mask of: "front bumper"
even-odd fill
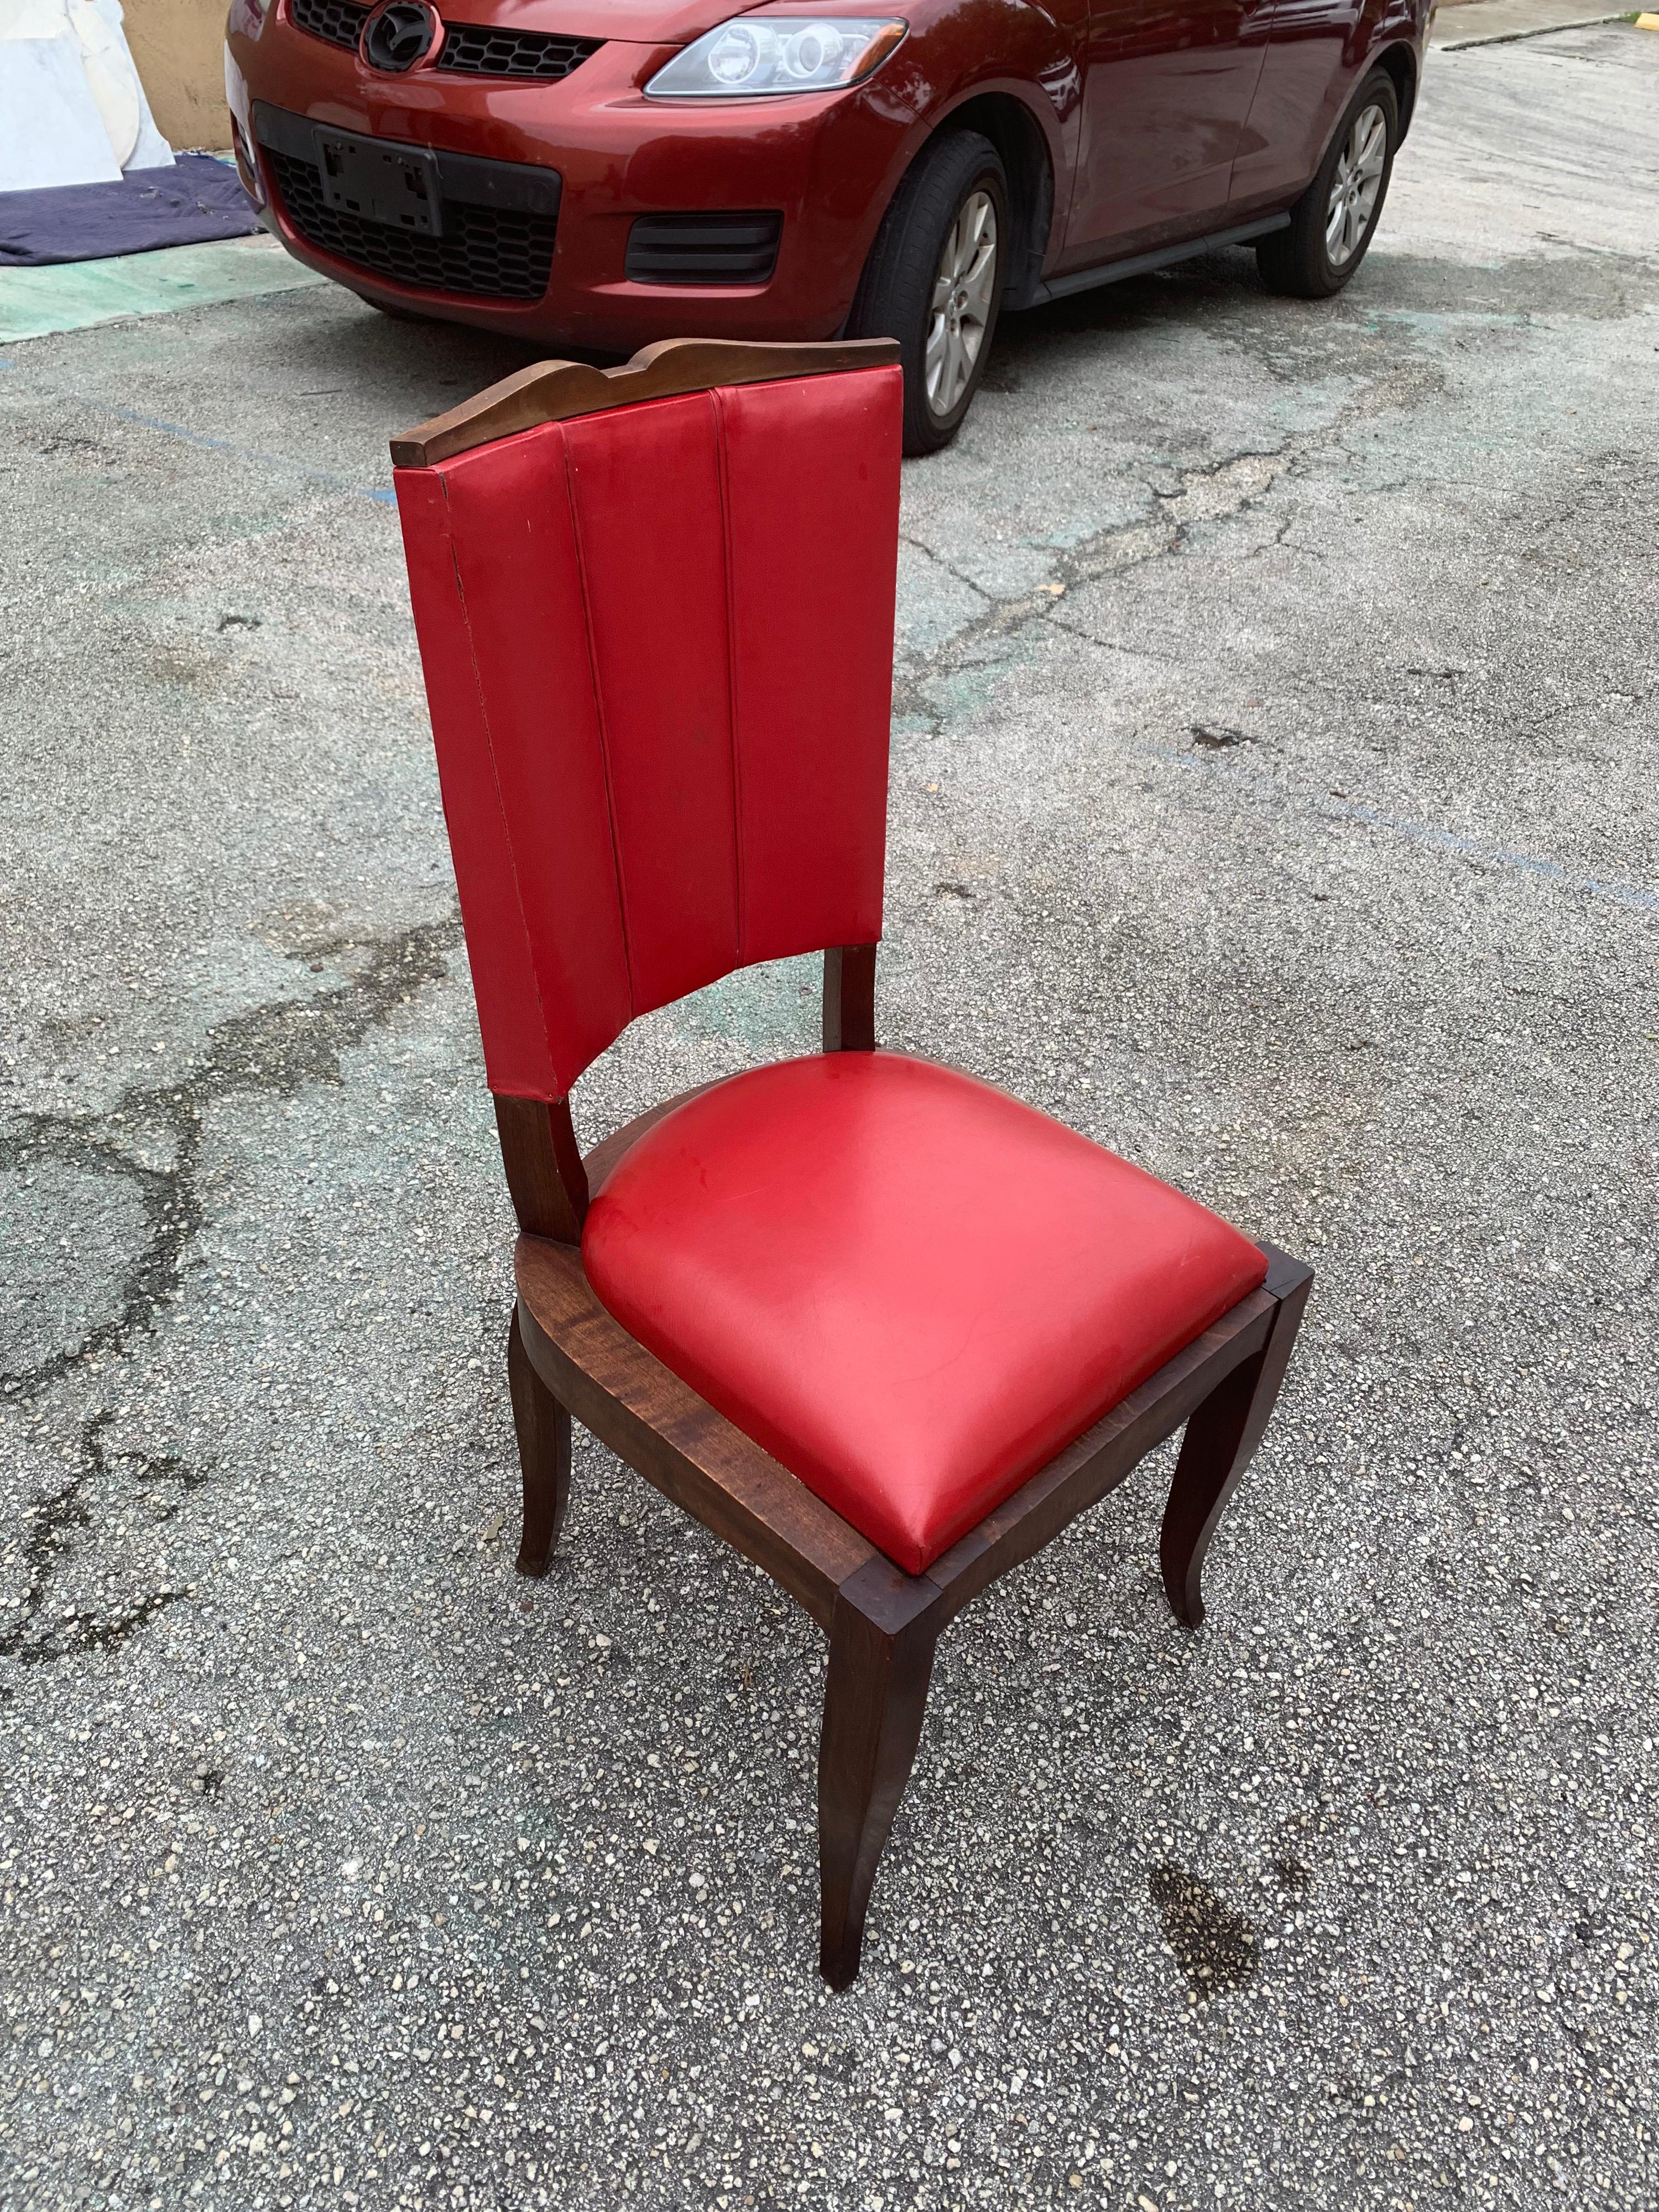
[[[294,256],[368,297],[540,342],[625,352],[659,337],[689,333],[784,340],[830,338],[843,326],[886,197],[902,167],[908,118],[884,111],[863,87],[848,93],[754,103],[667,105],[645,100],[640,88],[675,49],[609,40],[564,78],[550,82],[442,78],[426,70],[392,77],[296,27],[280,0],[257,40],[233,33],[227,41],[227,92],[238,131],[238,153],[274,232]],[[365,252],[363,232],[320,218],[302,172],[315,125],[456,156],[455,175],[503,163],[545,186],[541,210],[526,205],[475,223],[459,194],[454,251]],[[775,269],[767,282],[713,285],[635,282],[627,273],[629,235],[639,216],[738,209],[782,217]],[[497,248],[507,289],[477,289]]]

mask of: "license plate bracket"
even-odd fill
[[[359,135],[319,128],[314,137],[323,199],[331,208],[381,225],[427,236],[441,236],[444,228],[442,192],[435,155],[428,149],[393,145]]]

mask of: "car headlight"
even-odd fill
[[[660,98],[734,98],[817,92],[849,86],[868,76],[902,41],[908,27],[903,21],[870,18],[817,19],[748,15],[726,21],[684,48],[643,88],[647,96]]]

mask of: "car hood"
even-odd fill
[[[650,46],[685,44],[733,15],[749,11],[744,0],[438,0],[439,12],[459,21]]]

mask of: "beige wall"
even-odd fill
[[[220,151],[229,148],[230,132],[223,92],[222,40],[227,0],[124,0],[125,34],[158,127],[176,150],[195,146]]]

